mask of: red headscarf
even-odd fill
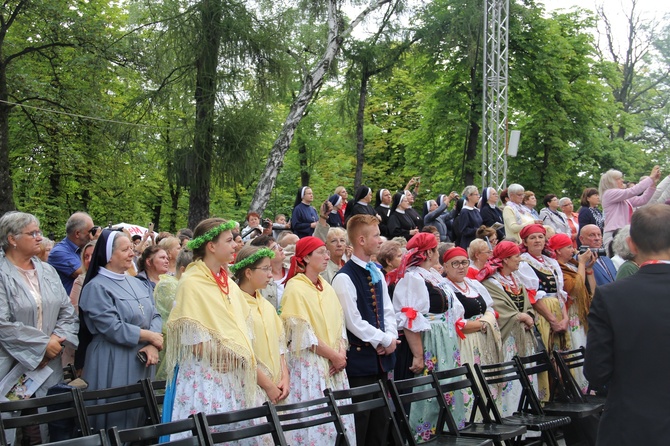
[[[468,257],[467,251],[464,249],[460,247],[455,247],[450,249],[445,252],[442,259],[442,263],[445,263],[449,260],[455,257],[459,256]]]
[[[396,281],[403,277],[408,267],[418,265],[424,262],[427,258],[426,252],[437,247],[437,238],[431,233],[416,233],[409,241],[406,246],[407,251],[403,256],[400,266],[391,273],[395,272],[394,276]]]
[[[308,236],[300,239],[296,244],[295,253],[291,259],[289,271],[286,278],[282,284],[285,284],[293,277],[297,274],[304,271],[305,267],[304,258],[320,247],[325,246],[325,243],[320,239],[312,236]]]
[[[481,282],[492,275],[502,267],[502,261],[515,255],[520,254],[520,248],[516,243],[508,241],[500,241],[493,250],[493,255],[479,272],[475,279]]]
[[[536,233],[541,233],[545,235],[546,235],[546,230],[543,225],[537,224],[532,224],[526,226],[522,228],[519,234],[521,239],[524,240],[530,235]]]
[[[558,233],[551,237],[547,243],[549,248],[553,251],[560,249],[572,244],[571,238],[567,235],[562,233]]]

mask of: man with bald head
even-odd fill
[[[595,279],[598,286],[613,282],[616,277],[616,268],[611,260],[605,256],[599,256],[593,266],[592,271],[587,270],[586,274],[594,274]],[[581,227],[579,238],[582,246],[586,246],[590,248],[599,249],[603,246],[602,241],[603,241],[601,232],[598,226],[591,224]]]
[[[81,249],[93,238],[92,230],[94,226],[92,219],[87,213],[81,212],[76,212],[70,216],[66,224],[66,238],[56,244],[49,254],[48,263],[55,268],[68,295],[70,294],[74,280],[83,272],[80,255]]]
[[[666,354],[670,349],[670,300],[667,293],[670,287],[670,206],[662,203],[642,207],[633,213],[628,244],[640,267],[638,273],[596,289],[588,317],[588,328],[584,373],[591,386],[597,388],[607,385],[608,393],[605,408],[600,421],[596,446],[643,445],[667,445],[670,437],[670,409],[668,405],[670,357]]]

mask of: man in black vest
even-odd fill
[[[377,217],[361,214],[351,217],[347,226],[348,237],[353,248],[353,255],[334,278],[332,285],[336,292],[343,308],[350,347],[347,357],[347,373],[351,387],[361,386],[387,379],[395,364],[395,350],[398,343],[396,319],[383,275],[374,263],[370,261],[371,256],[378,254],[382,241]],[[388,428],[382,409],[363,414],[356,414],[355,419],[357,444],[370,446],[387,444]]]

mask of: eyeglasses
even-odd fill
[[[276,242],[270,249],[274,251],[283,251],[283,248],[279,245]]]
[[[38,230],[30,232],[23,232],[22,234],[31,236],[34,239],[38,238],[43,236],[43,232]]]
[[[250,269],[255,270],[261,270],[267,273],[270,272],[272,272],[272,266],[266,266],[264,267],[254,267]]]
[[[469,266],[470,263],[469,260],[464,260],[462,261],[452,261],[450,264],[452,268],[457,268],[461,267],[462,268],[468,266]]]

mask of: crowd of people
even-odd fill
[[[300,187],[290,220],[280,214],[272,221],[250,211],[243,225],[217,218],[205,219],[194,230],[133,236],[121,229],[96,227],[90,215],[78,211],[66,221],[66,238],[55,244],[43,236],[37,218],[28,213],[10,212],[0,217],[0,356],[0,377],[16,366],[26,373],[49,367],[50,373],[33,396],[41,396],[62,380],[62,366],[72,361],[90,389],[110,388],[156,377],[168,380],[164,420],[183,419],[196,412],[215,413],[274,403],[307,401],[323,395],[323,389],[347,389],[391,378],[401,379],[466,364],[491,364],[544,349],[564,350],[587,345],[589,311],[595,288],[635,274],[640,267],[637,251],[628,248],[630,221],[639,208],[665,202],[668,196],[657,166],[650,175],[627,187],[620,172],[611,170],[603,174],[598,188],[585,188],[576,213],[571,198],[547,194],[538,213],[535,194],[516,183],[503,190],[467,185],[459,196],[455,191],[424,202],[422,216],[415,208],[421,178],[412,178],[404,189],[396,192],[360,186],[350,201],[345,187],[339,187],[316,208],[311,187]],[[368,445],[386,444],[387,429],[383,412],[343,417],[350,443]],[[427,440],[435,431],[437,405],[417,403],[409,415],[419,441]],[[312,428],[291,433],[290,444],[332,444],[336,431]],[[140,413],[101,416],[94,420],[95,429],[138,426]],[[521,388],[510,383],[495,396],[503,416],[515,412]],[[450,396],[456,420],[464,426],[474,400],[465,392]],[[534,384],[543,400],[549,397],[548,380],[540,378]],[[590,384],[581,372],[575,378],[585,392]]]

